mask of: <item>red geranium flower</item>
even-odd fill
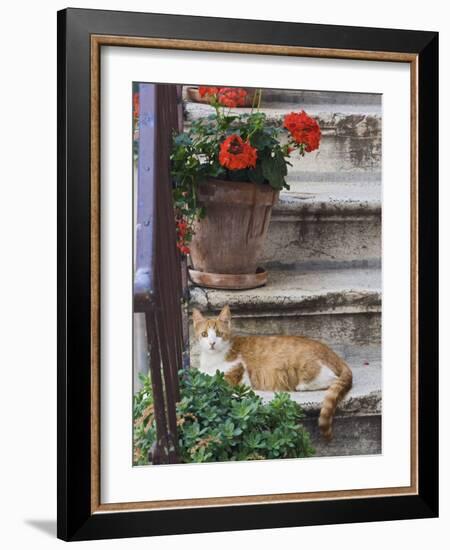
[[[177,245],[178,248],[182,254],[188,255],[190,252],[190,250],[186,243],[186,241],[188,230],[188,224],[186,220],[179,218],[176,221]]]
[[[137,92],[136,91],[133,95],[133,116],[136,120],[139,116],[139,93]]]
[[[257,150],[251,146],[248,142],[244,142],[240,136],[233,134],[226,139],[220,146],[219,159],[220,164],[230,170],[236,170],[243,169],[255,166],[257,158]]]
[[[186,246],[184,246],[183,248],[182,246],[181,252],[186,255],[189,255],[190,253],[190,248]]]
[[[247,91],[241,88],[233,88],[227,87],[225,88],[220,88],[218,94],[218,100],[220,104],[232,108],[244,105],[247,95]]]
[[[284,127],[288,129],[291,134],[293,139],[299,144],[305,145],[305,151],[310,152],[319,148],[321,133],[319,125],[316,120],[310,117],[303,111],[299,113],[292,112],[284,117]]]
[[[218,93],[219,89],[220,88],[214,87],[199,86],[199,93],[202,98],[206,95],[215,95]]]
[[[177,245],[177,246],[181,253],[185,255],[189,255],[190,254],[190,250],[188,246],[185,245],[178,242]]]
[[[183,220],[177,220],[177,231],[179,235],[184,237],[187,231],[187,222]]]

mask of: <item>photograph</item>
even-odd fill
[[[133,138],[130,149],[133,165],[133,223],[129,237],[134,242],[134,296],[155,257],[159,261],[160,280],[178,281],[182,292],[163,303],[171,309],[169,338],[181,343],[182,359],[171,363],[160,358],[161,336],[134,300],[133,331],[133,440],[130,455],[133,466],[214,462],[298,459],[382,454],[382,148],[383,94],[328,90],[267,89],[203,84],[133,82],[130,91],[130,122]],[[154,252],[151,233],[167,232],[167,251]],[[163,193],[170,194],[171,212],[158,212],[158,201]],[[159,222],[152,224],[152,212]]]

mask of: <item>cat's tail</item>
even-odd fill
[[[336,355],[333,362],[338,364],[334,365],[338,367],[339,375],[331,384],[326,391],[319,417],[319,428],[324,438],[328,440],[332,439],[332,423],[337,406],[340,401],[352,387],[352,372],[346,363]]]

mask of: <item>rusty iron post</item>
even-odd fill
[[[179,380],[178,373],[183,367],[184,336],[182,307],[183,287],[179,253],[176,246],[176,233],[172,200],[172,185],[170,173],[170,153],[173,131],[179,129],[180,119],[177,87],[173,85],[139,84],[140,111],[139,122],[136,253],[134,291],[134,313],[141,312],[145,314],[150,375],[152,383],[157,439],[151,458],[154,464],[178,462],[178,446],[176,416],[176,403],[179,399]]]

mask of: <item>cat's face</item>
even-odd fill
[[[200,346],[201,350],[210,353],[220,353],[228,349],[231,332],[231,314],[228,306],[225,306],[217,318],[207,319],[203,316],[199,310],[194,309],[192,314],[195,334]]]

